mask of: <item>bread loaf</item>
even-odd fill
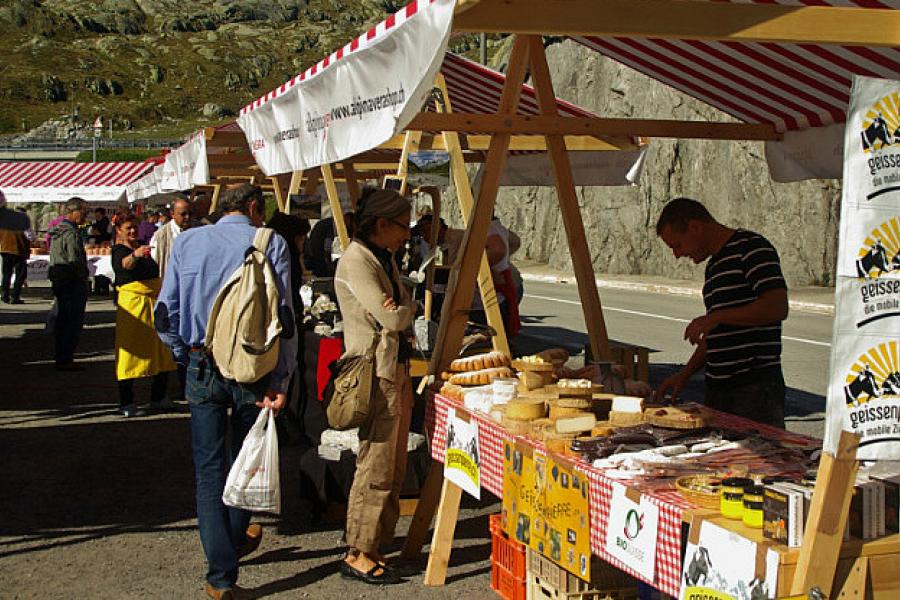
[[[505,367],[510,365],[510,358],[502,352],[496,351],[488,353],[481,354],[460,358],[455,360],[450,363],[449,370],[457,373],[480,370],[488,368],[492,368]]]
[[[458,385],[485,385],[490,384],[495,378],[509,378],[513,376],[512,370],[507,367],[497,367],[495,368],[489,368],[473,371],[459,373],[455,373],[449,378],[449,382]]]

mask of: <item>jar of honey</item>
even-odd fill
[[[730,519],[741,520],[743,515],[743,498],[745,489],[753,486],[754,482],[750,478],[736,477],[731,477],[723,480],[721,485],[720,500],[720,511],[722,515]]]
[[[763,525],[763,506],[764,486],[754,485],[744,489],[743,498],[743,505],[742,522],[747,526],[752,528],[761,529]]]

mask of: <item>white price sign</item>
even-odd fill
[[[632,492],[622,485],[614,482],[612,486],[612,493],[605,545],[606,552],[619,560],[628,567],[639,573],[648,581],[654,581],[659,515],[659,508],[637,492]]]

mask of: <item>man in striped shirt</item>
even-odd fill
[[[669,391],[673,402],[690,377],[702,367],[706,368],[706,404],[713,408],[779,427],[784,428],[785,386],[781,366],[781,323],[788,315],[787,287],[783,277],[777,251],[767,239],[751,231],[730,228],[718,223],[701,203],[687,198],[676,198],[664,207],[657,224],[657,234],[670,248],[676,258],[688,257],[696,264],[707,261],[703,291],[706,313],[690,322],[683,335],[696,349],[685,367],[662,382],[655,396],[660,400]]]

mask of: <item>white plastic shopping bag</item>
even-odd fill
[[[275,418],[271,409],[263,408],[244,440],[241,448],[228,474],[222,498],[225,505],[248,510],[280,513],[279,454]]]

